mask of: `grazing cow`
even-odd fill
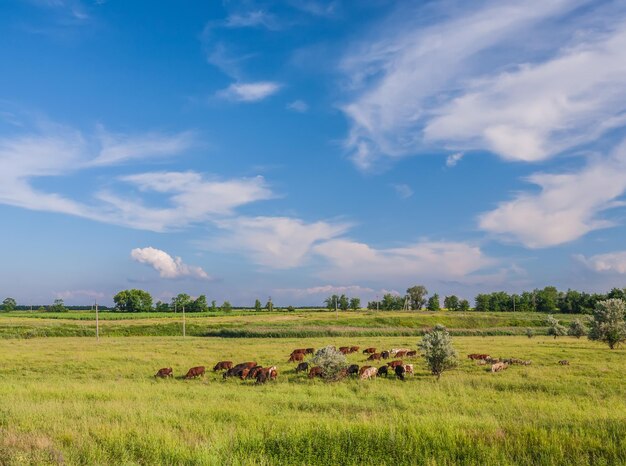
[[[348,367],[347,372],[348,375],[353,375],[358,374],[359,370],[359,366],[357,364],[353,364]]]
[[[313,354],[315,352],[314,348],[306,348],[305,353],[306,354]]]
[[[413,375],[414,373],[413,365],[411,364],[405,364],[407,365],[403,365],[406,374],[410,374]]]
[[[214,366],[213,370],[214,372],[220,370],[227,370],[231,368],[232,368],[233,364],[232,361],[220,361]]]
[[[369,360],[380,360],[381,358],[381,354],[379,353],[373,353],[366,359]]]
[[[189,370],[185,376],[186,379],[189,379],[197,377],[204,376],[205,372],[205,367],[203,366],[197,366],[189,369]]]
[[[224,372],[223,377],[225,379],[229,377],[241,376],[242,372],[246,369],[250,369],[258,365],[256,362],[247,362],[241,363],[236,365]]]
[[[306,362],[303,362],[299,363],[295,370],[296,373],[300,372],[304,372],[308,371],[309,367],[309,364]]]
[[[288,361],[289,362],[302,362],[304,359],[305,353],[292,353]]]
[[[344,346],[346,347],[340,347],[339,350],[341,353],[345,355],[349,353],[350,351],[350,347]]]
[[[301,349],[297,349],[293,350],[291,354],[300,353],[305,353],[306,355],[306,349],[304,348],[299,348]]]
[[[257,374],[255,383],[261,385],[259,384],[264,384],[267,380],[268,379],[268,375],[265,372],[259,371]]]
[[[373,366],[362,366],[359,370],[359,375],[360,377],[363,373],[363,372],[372,367]]]
[[[407,352],[411,350],[412,349],[404,348],[393,348],[395,349],[391,349],[390,352],[391,356],[396,356],[398,352],[404,351]]]
[[[487,361],[485,360],[479,359],[481,360],[477,360],[476,363],[478,365],[486,365],[487,363]]]
[[[490,359],[490,356],[486,354],[478,354],[474,353],[468,355],[468,358],[474,360],[486,360]]]
[[[269,378],[272,380],[276,380],[278,373],[277,368],[276,366],[272,366],[268,368],[268,370]]]
[[[240,376],[241,380],[245,380],[248,376],[249,372],[250,374],[251,369],[247,368],[245,368],[241,371]]]
[[[371,378],[376,376],[377,372],[378,371],[376,367],[367,367],[366,369],[361,371],[360,378],[362,380],[370,379]]]
[[[408,351],[405,356],[410,358],[412,357],[416,357],[417,355],[417,351],[415,350],[411,350],[413,351]]]
[[[308,378],[321,377],[323,376],[323,370],[321,367],[317,366],[316,366],[312,368],[311,368],[308,375]]]
[[[499,362],[491,365],[491,371],[492,373],[499,372],[508,368],[508,364],[501,362]]]
[[[390,367],[393,368],[404,365],[402,360],[395,360],[388,363],[386,364]]]
[[[559,363],[561,365],[570,365],[569,361],[567,360],[560,360]]]
[[[376,348],[371,347],[369,348],[364,349],[362,353],[365,354],[369,354],[376,353]]]
[[[405,377],[404,376],[405,372],[405,368],[403,365],[399,365],[394,368],[394,370],[396,375],[400,380],[405,381]]]
[[[400,358],[405,357],[408,352],[409,351],[401,350],[396,352],[395,357],[396,357]]]
[[[381,354],[382,359],[388,359],[390,356],[390,352],[388,351],[382,351]]]
[[[386,378],[388,375],[388,366],[384,365],[379,368],[377,372],[377,376],[383,376],[383,374]]]
[[[358,346],[351,346],[350,349],[350,353],[354,353],[359,351],[360,347]]]
[[[162,368],[158,370],[154,377],[156,377],[154,378],[161,377],[159,378],[173,377],[173,372],[172,368]]]

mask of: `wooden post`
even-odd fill
[[[187,336],[186,335],[186,328],[185,311],[185,307],[184,304],[182,308],[183,320],[183,337]]]

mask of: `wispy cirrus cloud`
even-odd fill
[[[184,263],[180,257],[172,257],[165,251],[151,247],[136,248],[131,251],[131,258],[135,261],[149,266],[158,272],[161,278],[172,279],[187,277],[195,278],[205,280],[210,280],[211,278],[201,267],[191,266]]]
[[[259,82],[235,83],[231,84],[225,89],[218,91],[217,96],[229,100],[249,103],[261,101],[277,93],[282,86],[280,83],[269,81],[257,81]]]

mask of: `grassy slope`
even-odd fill
[[[362,382],[352,380],[329,384],[294,374],[286,356],[293,347],[349,344],[416,347],[416,337],[369,337],[306,339],[139,338],[104,338],[99,343],[87,338],[40,339],[0,341],[0,463],[54,462],[126,464],[130,463],[221,464],[512,464],[626,464],[626,349],[613,351],[585,340],[512,337],[456,337],[454,341],[462,356],[470,352],[489,352],[495,355],[533,359],[533,364],[492,375],[463,357],[460,367],[435,382],[416,360],[417,374],[405,383],[389,378]],[[236,380],[223,381],[211,373],[203,380],[155,380],[150,376],[160,367],[172,365],[177,375],[196,364],[211,365],[219,359],[251,360],[280,366],[279,381],[258,387]],[[352,362],[363,363],[363,355],[350,355]],[[569,358],[571,366],[559,366],[557,360]]]
[[[187,335],[238,337],[292,337],[416,335],[438,323],[446,325],[456,335],[486,334],[490,335],[523,334],[527,327],[533,327],[538,333],[542,333],[546,315],[536,313],[426,312],[343,312],[336,320],[334,312],[320,311],[299,311],[291,313],[259,313],[239,311],[233,314],[220,315],[202,314],[187,314]],[[57,314],[45,313],[0,313],[0,338],[24,338],[42,336],[93,336],[95,332],[94,314],[84,311]],[[101,334],[111,336],[142,336],[146,335],[171,336],[180,335],[182,330],[181,315],[169,313],[131,314],[101,313]],[[579,316],[574,315],[556,316],[565,322]]]

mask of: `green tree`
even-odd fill
[[[576,319],[569,323],[568,335],[573,337],[579,338],[587,334],[587,329],[583,322],[579,319]]]
[[[475,298],[475,310],[478,311],[485,312],[490,310],[490,295],[486,294],[478,294]]]
[[[207,312],[209,309],[206,296],[203,294],[199,296],[191,303],[190,307],[190,311],[193,312]]]
[[[211,305],[209,309],[210,312],[217,312],[218,309],[217,308],[216,302],[217,301],[213,300],[211,301]]]
[[[454,311],[458,310],[459,306],[459,299],[456,295],[452,295],[450,296],[446,296],[444,299],[444,307],[449,310]]]
[[[621,299],[608,299],[597,303],[593,313],[593,319],[591,322],[588,337],[591,340],[599,341],[607,343],[612,350],[626,340],[626,302]]]
[[[4,311],[8,311],[9,312],[14,310],[17,304],[15,299],[10,297],[6,297],[8,298],[5,298],[2,304],[3,308]]]
[[[295,310],[294,306],[291,306],[291,305],[287,307],[287,311],[290,312],[295,312]]]
[[[404,305],[404,298],[400,296],[395,295],[388,293],[383,296],[381,303],[380,309],[385,310],[399,310],[403,309]]]
[[[536,308],[538,312],[543,312],[548,313],[553,312],[558,309],[558,290],[552,286],[548,286],[541,290],[535,290],[536,302]]]
[[[317,350],[317,351],[312,359],[312,364],[322,368],[322,377],[327,380],[336,380],[341,377],[342,372],[347,366],[347,361],[346,356],[332,346],[328,346]]]
[[[220,309],[223,312],[228,312],[232,311],[232,306],[230,302],[226,300],[227,301],[224,301]]]
[[[260,311],[262,310],[262,305],[259,299],[256,299],[255,302],[255,306],[254,304],[255,311],[259,312]]]
[[[468,300],[466,299],[462,299],[459,303],[458,311],[466,312],[470,310],[470,304]]]
[[[356,298],[351,298],[350,301],[349,305],[350,309],[354,310],[355,311],[359,310],[361,306],[361,303],[360,298],[358,298],[354,297]]]
[[[546,319],[547,324],[548,328],[547,334],[554,337],[555,339],[559,336],[563,336],[567,334],[567,331],[565,327],[559,323],[559,321],[550,314]]]
[[[173,297],[170,307],[178,312],[182,312],[183,307],[185,307],[185,311],[191,311],[193,301],[189,295],[185,293],[180,293],[175,297]]]
[[[155,310],[158,312],[167,312],[171,309],[170,308],[169,304],[161,301],[157,301],[157,302],[155,305]]]
[[[338,301],[339,309],[341,309],[343,311],[347,311],[349,308],[349,300],[346,295],[342,294],[339,298],[339,303]]]
[[[458,358],[457,353],[452,344],[452,340],[446,328],[441,325],[436,325],[433,329],[425,334],[419,344],[420,348],[428,367],[433,375],[436,375],[438,380],[444,371],[454,367],[458,364]]]
[[[530,339],[534,337],[534,332],[532,328],[526,328],[525,335]]]
[[[438,311],[440,310],[440,306],[439,295],[435,292],[428,300],[427,309],[430,311]]]
[[[266,310],[271,312],[272,310],[273,312],[273,304],[271,300],[271,299],[266,303],[265,308]]]
[[[406,292],[409,296],[410,303],[411,309],[415,310],[419,310],[423,308],[426,303],[426,297],[428,293],[427,289],[421,285],[415,285],[415,286],[408,288]]]
[[[150,294],[144,290],[134,289],[120,291],[113,298],[115,305],[115,310],[123,312],[148,312],[152,310],[152,298]]]
[[[65,307],[63,299],[57,298],[59,299],[55,299],[53,304],[50,308],[51,313],[52,312],[67,312],[67,308]]]
[[[340,299],[338,295],[334,294],[334,295],[328,297],[324,300],[325,306],[326,304],[327,309],[332,310],[339,306],[339,299]]]

